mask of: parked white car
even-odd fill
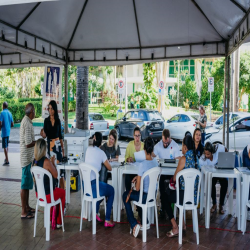
[[[97,113],[89,113],[89,124],[90,134],[91,138],[93,136],[95,132],[101,132],[104,137],[107,137],[109,134],[109,124],[104,118],[101,114]],[[75,128],[76,126],[76,121],[75,119],[73,125],[72,123],[72,128]]]
[[[177,114],[165,122],[165,128],[170,130],[171,138],[182,140],[187,132],[191,133],[192,136],[197,124],[194,122],[198,119],[199,115],[200,114],[196,113],[186,112],[187,113],[183,113]]]
[[[235,119],[231,119],[229,123],[229,149],[238,150],[243,150],[250,142],[250,115],[248,112],[248,116],[244,117],[236,117],[236,121]],[[219,129],[214,128],[208,131],[207,131],[205,143],[209,141],[213,144],[219,143],[222,144],[223,140],[223,126],[222,126],[218,128]],[[227,138],[226,141],[227,143]]]
[[[233,119],[237,119],[237,117],[245,117],[249,115],[249,113],[247,112],[230,112],[229,115],[229,120]],[[214,122],[213,121],[209,127],[218,128],[219,128],[222,124],[223,126],[223,115],[221,116]],[[227,113],[226,115],[226,120],[227,118]]]

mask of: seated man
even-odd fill
[[[154,148],[154,151],[153,155],[154,157],[158,156],[159,159],[178,159],[180,158],[182,154],[178,145],[170,136],[170,132],[168,129],[164,129],[162,133],[162,140],[157,143]],[[165,199],[164,190],[164,184],[165,180],[169,179],[173,176],[166,176],[162,175],[160,178],[160,182],[159,186],[160,190],[161,206],[161,215],[164,216],[166,211],[165,208],[165,204],[164,197]]]

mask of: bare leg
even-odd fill
[[[8,157],[8,148],[4,148],[4,151],[6,162],[9,162]]]
[[[173,234],[178,234],[179,232],[178,226],[174,217],[173,219],[172,217],[171,222],[173,228],[172,229]]]
[[[26,216],[28,212],[27,207],[28,191],[30,190],[22,189],[21,188],[20,197],[21,195],[22,210],[21,216]]]

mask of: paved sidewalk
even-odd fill
[[[79,233],[80,221],[79,219],[81,206],[80,201],[80,192],[71,192],[71,203],[67,209],[67,213],[64,220],[65,224],[65,233],[60,230],[51,231],[51,241],[45,242],[45,229],[43,223],[43,209],[39,208],[36,237],[33,239],[34,220],[21,220],[20,193],[20,188],[21,170],[19,160],[19,153],[10,153],[10,166],[6,167],[0,166],[0,249],[21,249],[104,249],[178,249],[223,249],[227,250],[232,249],[250,249],[250,223],[247,224],[247,233],[243,236],[241,232],[237,232],[237,221],[233,216],[214,214],[211,217],[211,229],[208,230],[204,228],[205,221],[203,216],[199,216],[200,236],[200,245],[196,246],[196,236],[193,232],[192,227],[191,213],[187,212],[187,233],[183,237],[183,245],[178,245],[178,238],[169,239],[165,234],[171,229],[169,220],[159,219],[160,228],[159,226],[160,239],[156,239],[156,230],[153,224],[147,233],[147,243],[142,243],[142,233],[136,238],[129,234],[129,225],[128,225],[125,211],[122,211],[122,216],[121,223],[116,223],[115,228],[111,229],[104,228],[103,224],[97,222],[97,234],[92,236],[92,223],[85,220],[83,222],[83,230]],[[36,201],[34,189],[30,191],[30,206],[35,207]],[[3,153],[0,153],[0,163],[3,162]],[[101,207],[101,218],[104,219],[104,211]]]

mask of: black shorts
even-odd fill
[[[9,141],[9,137],[3,137],[2,140],[2,148],[8,148]]]

